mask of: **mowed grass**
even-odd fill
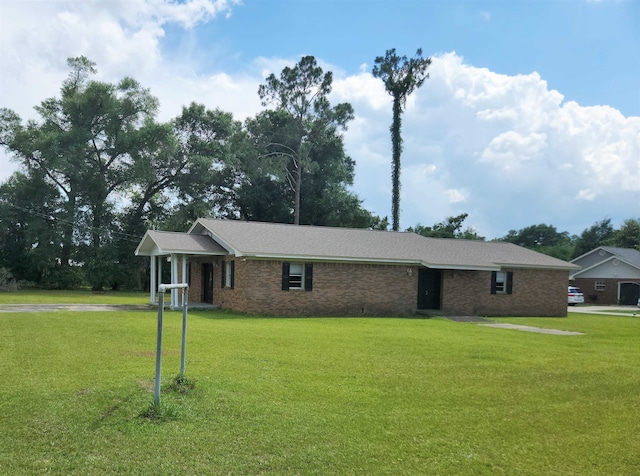
[[[501,321],[585,332],[583,336],[558,336],[484,327],[438,319],[296,318],[260,318],[192,310],[189,315],[186,375],[197,380],[195,391],[187,395],[163,391],[161,404],[168,418],[154,421],[140,416],[152,404],[157,318],[156,312],[108,312],[0,313],[0,474],[227,474],[312,475],[345,474],[627,475],[640,473],[640,319],[574,314],[565,319],[505,319]],[[179,370],[181,312],[165,313],[163,382],[169,383]]]

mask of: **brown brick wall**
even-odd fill
[[[313,263],[313,290],[309,292],[301,290],[281,291],[282,261],[235,260],[235,270],[234,289],[221,288],[221,274],[222,259],[215,260],[214,275],[214,303],[224,308],[252,314],[276,315],[389,316],[406,316],[415,313],[417,300],[418,268],[413,268],[411,274],[407,273],[407,266],[330,263]],[[566,316],[566,289],[569,272],[560,271],[517,269],[507,269],[513,272],[513,294],[490,294],[491,272],[446,270],[442,274],[442,291],[441,310],[444,314],[457,315],[519,316]],[[200,265],[192,269],[192,289],[189,299],[198,300],[202,287],[195,284],[200,270]]]
[[[466,271],[448,270],[443,272],[442,295],[442,311],[447,314],[458,315],[517,316],[555,316],[562,317],[566,316],[567,304],[566,290],[568,279],[568,271],[517,269],[504,269],[513,272],[513,287],[512,294],[491,294],[491,271]]]
[[[605,279],[583,278],[577,278],[570,284],[579,287],[584,295],[585,303],[605,305],[618,305],[618,282],[632,282],[632,279],[619,279],[615,278]],[[602,291],[597,291],[595,288],[596,281],[604,282],[606,288]]]
[[[417,273],[407,274],[407,266],[394,266],[353,264],[313,263],[313,291],[295,290],[283,291],[281,287],[282,261],[249,261],[235,260],[235,289],[222,289],[219,295],[221,300],[215,302],[222,307],[253,314],[284,315],[381,316],[401,316],[413,314],[416,308],[417,292]]]
[[[214,264],[214,300],[216,291],[219,289],[220,283],[220,276],[218,273],[217,277],[218,281],[216,281],[216,273],[220,272],[219,267],[219,263],[216,258],[208,257],[199,258],[189,257],[188,262],[191,268],[188,296],[189,302],[202,302],[203,298],[202,279],[202,263],[210,263]],[[178,282],[182,282],[182,265],[181,262],[178,268]],[[215,287],[217,283],[218,288]]]

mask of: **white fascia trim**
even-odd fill
[[[206,226],[199,221],[202,219],[198,218],[186,233],[191,234],[196,227],[198,225],[205,229],[207,229]]]
[[[151,239],[149,237],[149,230],[147,230],[139,243],[136,248],[134,252],[135,257],[136,256],[151,256],[149,255],[140,255],[141,248],[145,243],[147,239]],[[155,243],[152,239],[152,241],[155,246]]]
[[[199,234],[208,236],[225,249],[229,255],[240,256],[240,251],[238,250],[225,240],[215,233],[210,229],[203,223],[198,219],[187,232],[188,234],[192,234],[193,230],[198,226],[202,227],[204,232]]]
[[[422,262],[422,265],[427,268],[433,269],[450,270],[473,271],[499,271],[501,268],[498,266],[469,266],[461,265],[439,264],[431,264]]]
[[[602,250],[606,252],[607,253],[612,255],[612,253],[606,250],[604,250],[602,246],[600,246],[596,248],[575,258],[572,260],[570,261],[573,262],[579,260],[584,257],[594,253],[597,251]]]
[[[572,277],[572,279],[581,274],[585,272],[593,269],[598,267],[603,264],[614,259],[614,255],[610,255],[607,259],[600,261],[593,265],[575,272],[571,277]]]
[[[538,265],[515,264],[513,263],[495,263],[501,268],[513,268],[530,269],[553,270],[564,270],[569,271],[576,270],[580,266],[571,264],[565,265],[552,266]]]
[[[217,256],[226,256],[226,253],[212,252],[206,251],[180,250],[170,250],[158,249],[156,246],[153,251],[148,254],[135,254],[138,256],[167,256],[172,254],[187,255]]]
[[[468,266],[460,265],[432,264],[417,260],[380,259],[370,258],[329,257],[292,255],[282,255],[240,253],[236,256],[259,260],[279,260],[302,261],[325,262],[339,262],[355,264],[387,264],[407,266],[415,266],[433,269],[452,270],[494,271],[500,271],[500,266]]]
[[[184,250],[163,250],[164,254],[175,254],[192,255],[215,256],[224,256],[227,255],[222,253],[216,252],[202,251]]]
[[[302,261],[325,262],[344,262],[370,264],[393,264],[419,266],[424,264],[420,261],[412,260],[377,259],[371,258],[329,257],[323,256],[301,255],[264,254],[242,253],[238,252],[236,256],[260,260],[279,260]]]
[[[206,235],[208,236],[227,251],[227,254],[232,255],[239,256],[241,252],[214,233],[207,229],[206,230]]]

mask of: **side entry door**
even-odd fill
[[[202,266],[202,302],[212,304],[213,302],[213,263],[203,263]]]
[[[418,292],[417,309],[440,309],[441,303],[441,270],[437,269],[420,269],[418,279]]]

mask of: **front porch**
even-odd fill
[[[213,240],[209,236],[175,232],[165,232],[153,230],[148,230],[135,251],[136,256],[150,256],[150,303],[157,306],[158,300],[158,289],[160,284],[189,284],[189,295],[201,297],[197,301],[202,301],[202,283],[197,284],[197,290],[191,289],[190,270],[190,262],[201,262],[203,258],[207,257],[214,261],[218,257],[228,255],[228,251]],[[182,291],[178,289],[171,289],[170,298],[165,301],[171,310],[183,306]],[[168,283],[163,283],[164,266],[169,266],[170,272],[170,278]],[[193,308],[200,304],[212,307],[211,303],[191,302],[192,298],[188,298],[189,302],[189,307]]]

